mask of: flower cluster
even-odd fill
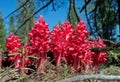
[[[28,44],[23,45],[22,46],[21,41],[18,37],[11,33],[9,38],[6,39],[7,45],[6,43],[6,47],[8,50],[9,60],[14,62],[15,66],[15,68],[21,69],[21,68],[29,66],[27,65],[30,64],[34,64],[38,72],[43,73],[44,73],[45,66],[47,57],[47,53],[50,49],[52,52],[53,57],[55,60],[56,66],[58,66],[60,65],[62,61],[64,61],[69,65],[70,65],[73,70],[77,72],[78,72],[81,70],[85,70],[85,72],[90,68],[91,68],[95,71],[98,69],[99,65],[106,62],[107,54],[106,52],[94,52],[89,48],[94,47],[101,47],[101,48],[105,47],[105,46],[102,40],[98,36],[98,40],[91,41],[87,39],[88,37],[88,32],[84,23],[82,20],[77,24],[76,23],[76,28],[73,29],[72,25],[67,21],[60,26],[61,25],[56,25],[56,26],[51,33],[48,28],[48,24],[44,21],[43,17],[41,16],[39,20],[39,21],[34,23],[35,25],[28,34],[29,38]],[[28,56],[32,56],[34,58],[29,58]],[[32,63],[30,62],[31,60],[32,62]],[[29,47],[28,45],[29,43]]]
[[[100,64],[105,62],[106,61],[106,57],[107,55],[104,51],[104,53],[99,52],[101,53],[96,53],[91,51],[90,48],[91,47],[95,47],[93,46],[100,47],[105,47],[105,46],[100,38],[99,37],[97,41],[91,41],[87,40],[87,37],[88,33],[85,25],[83,21],[80,21],[76,26],[76,27],[74,30],[69,22],[66,22],[60,26],[58,24],[56,27],[52,32],[51,35],[52,33],[52,41],[51,39],[52,46],[51,48],[53,53],[54,59],[55,57],[56,65],[59,66],[61,62],[62,61],[66,61],[75,71],[86,70],[89,68],[93,67],[94,70],[97,69],[97,68]]]
[[[105,63],[107,59],[107,53],[105,52],[98,52],[100,53],[96,52],[93,52],[93,57],[94,63],[93,61],[94,69],[93,67],[94,71],[98,70],[98,66],[101,64]],[[101,38],[99,36],[97,41],[95,41],[94,46],[94,47],[98,47],[102,48],[106,47]]]
[[[72,26],[68,21],[64,23],[64,25],[63,23],[61,27],[58,25],[54,28],[51,34],[52,38],[51,39],[51,49],[53,53],[54,59],[55,57],[56,65],[59,66],[62,60],[63,62],[65,59],[65,57],[63,56],[67,55],[67,48],[69,43],[69,39],[71,36],[72,34],[73,36],[73,31]]]
[[[32,48],[31,47],[32,53],[33,54],[35,54],[33,55],[39,59],[37,61],[35,58],[35,60],[37,71],[43,73],[44,71],[45,66],[44,68],[46,61],[47,51],[50,50],[50,45],[49,47],[50,41],[49,37],[50,39],[50,33],[48,27],[48,25],[44,20],[42,16],[40,16],[39,22],[35,22],[34,25],[35,23],[35,27],[33,28],[32,29],[29,34],[28,34],[30,38],[29,41],[30,45]]]
[[[21,72],[22,70],[20,69],[27,67],[27,64],[30,63],[30,59],[26,56],[30,54],[27,53],[30,52],[29,48],[26,43],[26,45],[24,45],[23,51],[22,49],[22,45],[21,41],[18,36],[13,35],[15,34],[10,33],[10,37],[8,38],[6,38],[6,43],[7,41],[6,48],[8,49],[8,53],[9,59],[7,60],[12,61],[13,61],[15,68],[18,68]]]

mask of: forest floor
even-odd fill
[[[64,79],[72,77],[78,75],[84,75],[83,73],[77,74],[75,73],[71,70],[70,69],[65,63],[61,64],[62,65],[58,68],[50,62],[47,62],[45,73],[41,74],[39,74],[35,72],[33,72],[29,75],[24,74],[20,74],[14,69],[10,68],[2,69],[0,72],[0,82],[54,82]],[[105,67],[99,69],[101,70],[97,73],[99,73],[107,75],[116,75],[120,76],[120,67],[118,66],[108,66],[110,67]],[[120,82],[120,79],[119,81],[115,80],[110,81],[104,80],[86,79],[88,80],[78,81],[69,81],[72,82]],[[90,74],[93,72],[88,73]],[[67,82],[69,82],[68,80]]]

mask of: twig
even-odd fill
[[[29,0],[25,0],[27,1],[24,3],[19,7],[13,11],[7,16],[4,18],[6,19],[11,15],[23,7],[29,2]]]
[[[110,40],[104,39],[102,39],[104,43],[106,43],[112,46],[102,48],[100,47],[91,47],[90,49],[94,52],[104,52],[113,50],[120,47],[120,42],[116,43]],[[88,38],[88,40],[92,41],[96,41],[94,39]]]
[[[14,73],[18,71],[18,69],[10,69],[12,70],[8,69],[6,70],[2,73],[0,74],[0,78],[10,74],[10,73]]]
[[[110,40],[105,39],[101,39],[103,40],[103,42],[109,43],[111,45],[115,45],[116,43]]]
[[[91,1],[92,0],[88,0],[85,5],[81,8],[80,13],[82,12]]]
[[[71,11],[73,8],[73,11],[77,20],[76,22],[79,22],[80,20],[80,19],[77,13],[75,6],[75,0],[69,0],[69,6],[67,18],[71,23],[72,18],[71,20]]]
[[[97,74],[93,75],[79,75],[69,78],[57,81],[55,82],[70,82],[84,80],[92,79],[105,80],[120,80],[120,76],[110,75],[104,75],[100,74]]]
[[[52,5],[53,11],[56,11],[54,3],[54,2],[53,0]]]
[[[29,70],[35,72],[35,70],[30,68],[22,68],[22,70]]]
[[[93,33],[91,23],[90,25],[90,21],[88,17],[88,13],[86,12],[88,12],[86,6],[85,8],[85,12],[86,18],[88,22],[88,24],[90,28],[91,33],[89,33],[94,35],[95,38],[95,33]],[[87,4],[86,0],[85,0],[85,4]]]
[[[67,20],[71,21],[70,20],[70,13],[71,5],[71,1],[69,1],[69,7],[68,9]]]
[[[23,25],[34,16],[43,9],[47,7],[48,5],[52,3],[53,0],[50,0],[49,2],[44,5],[35,12],[22,23],[15,32],[14,34],[16,34]]]

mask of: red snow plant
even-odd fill
[[[22,45],[21,41],[18,36],[13,35],[15,34],[10,33],[10,38],[9,36],[6,40],[6,47],[8,51],[9,61],[13,61],[14,63],[15,68],[17,68],[20,70],[23,68],[27,67],[29,64],[33,64],[38,72],[43,73],[44,73],[46,63],[47,55],[48,51],[52,51],[52,54],[56,64],[56,66],[60,67],[59,66],[63,61],[67,63],[75,72],[79,72],[83,69],[86,73],[89,68],[94,70],[95,71],[98,69],[99,65],[105,63],[107,58],[107,53],[105,52],[94,52],[89,48],[94,47],[98,47],[102,48],[106,47],[101,38],[99,36],[97,40],[93,40],[93,41],[88,40],[89,36],[87,35],[89,34],[83,21],[82,19],[79,23],[78,23],[74,29],[73,28],[71,24],[68,21],[64,23],[61,25],[56,25],[54,29],[50,32],[48,28],[48,24],[45,21],[41,15],[39,21],[34,23],[34,27],[32,28],[28,34],[29,38],[28,44]],[[29,56],[31,56],[34,58],[29,58]]]

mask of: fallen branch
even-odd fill
[[[105,44],[109,44],[109,46],[103,48],[99,47],[95,47],[94,45],[94,47],[90,47],[90,51],[91,50],[94,52],[105,52],[110,51],[116,49],[120,47],[120,42],[116,43],[110,40],[104,39],[102,39]],[[89,38],[86,40],[92,41],[96,41],[94,39]]]
[[[91,50],[95,52],[104,52],[116,49],[116,48],[120,47],[120,42],[119,42],[115,44],[114,44],[110,47],[101,48],[99,47],[91,47]]]
[[[79,75],[69,78],[57,81],[55,82],[70,82],[79,81],[91,79],[104,80],[120,80],[120,76],[110,75],[104,75],[100,74],[97,74],[93,75]]]
[[[104,43],[107,43],[111,45],[115,45],[116,43],[110,40],[104,39],[102,39]]]

